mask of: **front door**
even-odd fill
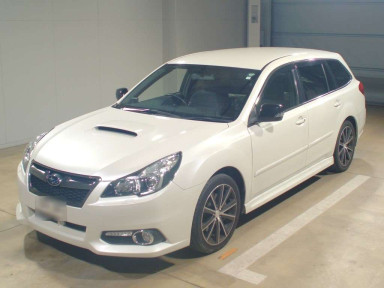
[[[252,194],[253,198],[270,189],[287,179],[299,171],[304,169],[306,164],[306,157],[308,142],[308,132],[307,111],[304,105],[300,106],[301,102],[295,82],[293,65],[287,65],[272,72],[267,82],[257,103],[256,108],[257,114],[264,103],[279,104],[283,105],[285,111],[282,121],[258,123],[248,128],[252,139],[253,161],[253,173]]]

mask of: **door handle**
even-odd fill
[[[300,116],[296,122],[296,125],[301,125],[305,123],[306,122],[306,118],[305,118],[301,116]]]
[[[340,100],[336,100],[335,104],[334,102],[334,107],[336,108],[340,106],[341,104]]]

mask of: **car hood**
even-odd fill
[[[33,156],[35,161],[52,168],[73,173],[92,176],[99,176],[106,182],[132,173],[166,156],[180,151],[183,152],[208,140],[216,134],[228,128],[228,124],[211,122],[196,121],[130,112],[108,107],[74,119],[58,126],[43,138],[37,147]]]

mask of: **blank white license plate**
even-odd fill
[[[35,207],[35,212],[36,216],[44,220],[53,220],[59,222],[65,222],[67,218],[67,212],[66,203],[63,201],[49,197],[43,196],[41,196],[36,198]]]

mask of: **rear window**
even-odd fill
[[[296,66],[299,74],[300,81],[302,85],[305,95],[308,100],[315,98],[328,92],[329,90],[326,77],[324,73],[324,70],[321,62],[317,61],[308,62],[300,63]]]
[[[343,64],[337,60],[327,60],[327,63],[334,77],[337,87],[337,88],[341,87],[345,85],[351,80],[351,76],[350,74]]]

